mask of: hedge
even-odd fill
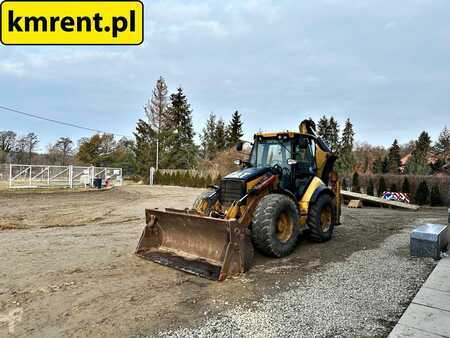
[[[189,187],[205,188],[211,185],[215,185],[219,184],[221,178],[220,176],[214,177],[208,174],[206,176],[201,174],[185,170],[187,171],[178,171],[166,172],[160,171],[156,172],[155,179],[155,184],[164,185],[182,186]]]

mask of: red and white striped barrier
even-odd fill
[[[403,202],[404,203],[410,203],[410,197],[408,193],[393,192],[385,191],[384,193],[383,191],[383,196],[382,198],[386,200]]]

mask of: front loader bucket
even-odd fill
[[[239,274],[248,270],[253,259],[253,248],[249,236],[249,231],[246,226],[241,225],[237,220],[226,220],[202,216],[187,211],[170,209],[164,211],[156,209],[146,209],[146,224],[136,251],[136,255],[149,260],[187,272],[214,280],[223,280],[229,276]]]

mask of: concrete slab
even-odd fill
[[[438,265],[437,268],[448,269],[446,268],[450,269],[450,257],[445,257],[440,260]]]
[[[440,267],[440,262],[439,264],[431,274],[427,280],[424,284],[423,287],[439,290],[445,292],[450,292],[450,268],[444,267]]]
[[[413,300],[413,303],[426,306],[431,307],[450,312],[450,293],[424,287],[422,287],[417,294]]]
[[[443,337],[450,338],[450,257],[439,260],[438,264],[417,294],[389,336],[390,338],[405,337]]]
[[[406,326],[399,324],[397,324],[394,329],[387,338],[444,338],[446,337],[442,336],[427,332]]]
[[[430,307],[417,304],[411,303],[400,320],[399,324],[416,329],[424,331],[430,333],[440,335],[446,337],[450,337],[450,312]]]

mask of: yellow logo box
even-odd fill
[[[98,1],[62,1],[58,0],[46,1],[22,1],[6,0],[0,4],[1,18],[1,24],[0,41],[6,45],[140,45],[143,41],[143,3],[139,1],[110,1],[106,0]]]

